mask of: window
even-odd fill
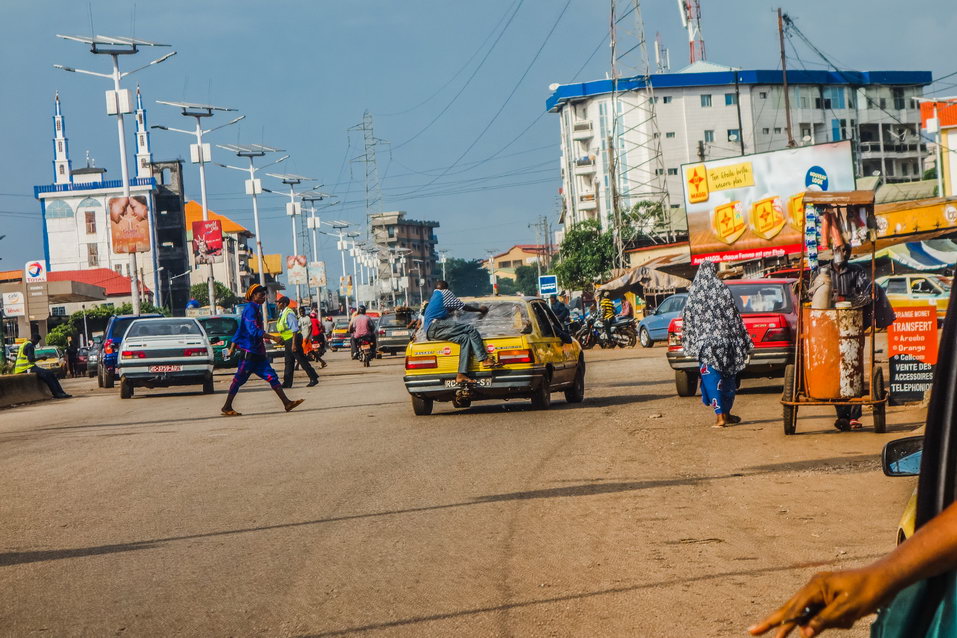
[[[555,335],[552,325],[545,310],[544,305],[540,303],[533,303],[532,306],[540,330],[543,336],[548,337],[554,337]]]
[[[762,132],[765,136],[766,135],[770,134],[770,128],[766,127],[765,126],[762,130]]]
[[[61,165],[59,167],[59,173],[60,175],[64,175],[65,173],[64,167],[65,166]]]
[[[61,154],[63,151],[63,142],[60,140],[58,140],[57,143],[57,149]]]
[[[389,226],[387,229],[387,233],[389,238],[395,238],[396,234],[396,228],[393,226]]]
[[[801,108],[805,109],[809,108],[809,98],[806,96],[801,96],[800,100],[800,104]]]
[[[887,295],[888,294],[906,294],[907,292],[906,280],[902,278],[894,278],[887,281],[885,285]]]
[[[782,128],[780,127],[775,127],[774,129],[774,133],[777,134],[781,134],[782,132]]]
[[[880,98],[878,102],[880,110],[886,110],[887,106],[887,102],[886,98]]]
[[[668,175],[678,175],[678,169],[676,168],[668,168],[667,171]]]
[[[660,138],[660,134],[659,132],[655,132],[654,134],[653,132],[653,138],[656,139]]]
[[[85,211],[85,225],[87,234],[96,234],[96,222],[95,211]]]
[[[655,175],[659,175],[659,176],[664,174],[664,169],[657,168],[656,170],[655,168]]]
[[[712,107],[712,96],[709,94],[701,94],[700,97],[700,102],[702,107]]]
[[[738,141],[740,138],[740,129],[727,129],[727,137],[728,141]]]
[[[65,306],[52,306],[50,309],[52,316],[66,316],[66,310]]]
[[[725,105],[737,105],[737,95],[733,93],[725,93]]]
[[[762,99],[766,99],[767,97],[767,92],[761,91],[763,92],[759,92],[759,98]]]
[[[680,205],[678,204],[671,204],[669,208],[676,209],[680,208]]]
[[[98,246],[95,244],[87,244],[87,248],[88,264],[89,267],[99,267],[98,256]]]
[[[892,91],[894,106],[895,109],[902,110],[906,108],[906,102],[904,96],[904,88],[894,87]]]
[[[938,292],[927,279],[921,278],[911,279],[911,294],[917,296],[929,296],[934,295]]]
[[[800,131],[801,129],[801,135],[802,139],[805,137],[811,138],[811,130],[809,126],[804,126],[802,125]]]
[[[118,274],[123,275],[123,268],[122,264],[116,264],[118,265],[114,265],[114,269]]]
[[[672,96],[662,96],[662,102],[665,104],[670,104],[672,101]]]
[[[704,142],[708,142],[709,143],[714,142],[714,131],[712,130],[705,130],[704,133]]]
[[[668,139],[672,139],[676,137],[676,133],[672,131],[673,132],[666,132],[666,138]]]

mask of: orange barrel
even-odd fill
[[[864,393],[864,345],[863,312],[861,308],[851,308],[849,304],[841,303],[838,308],[825,310],[813,309],[806,305],[803,309],[802,357],[806,396],[815,399],[846,399],[862,397]]]

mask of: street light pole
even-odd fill
[[[120,72],[118,59],[120,55],[130,55],[138,53],[138,46],[165,47],[171,46],[132,38],[99,36],[87,37],[56,34],[60,38],[75,41],[90,45],[92,54],[110,55],[112,62],[112,72],[108,74],[88,71],[60,65],[53,65],[56,69],[110,79],[113,83],[113,91],[107,91],[107,115],[117,115],[117,129],[119,145],[122,188],[123,196],[128,203],[131,196],[127,155],[124,114],[133,112],[130,93],[121,89],[121,79],[133,73],[164,61],[175,55],[173,51],[136,69],[124,73]],[[135,315],[140,314],[139,272],[136,252],[130,252],[130,270],[132,310]]]

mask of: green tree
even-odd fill
[[[483,296],[491,294],[491,285],[488,272],[483,266],[481,260],[469,260],[457,258],[448,258],[446,265],[446,278],[452,291],[459,296]]]
[[[226,308],[243,301],[228,288],[219,282],[214,282],[214,292],[216,299],[216,305]],[[203,306],[209,306],[208,291],[208,287],[207,283],[200,283],[190,287],[190,296]]]
[[[519,293],[515,281],[506,277],[501,277],[497,278],[498,292],[501,295],[514,295]]]
[[[516,273],[515,286],[516,290],[527,296],[536,296],[538,293],[538,269],[534,266],[523,265],[516,268]]]
[[[570,290],[586,290],[591,288],[595,282],[607,279],[614,264],[615,253],[613,237],[610,232],[603,233],[597,220],[587,220],[579,223],[567,231],[559,249],[558,258],[552,269],[557,276],[561,287]]]
[[[64,322],[54,327],[49,331],[45,340],[48,345],[62,347],[66,347],[70,336],[77,338],[84,328],[84,315],[86,318],[87,328],[92,332],[100,331],[104,329],[110,317],[117,315],[129,315],[133,312],[131,303],[125,303],[118,306],[98,306],[75,312]],[[168,316],[169,312],[164,308],[156,306],[148,302],[142,302],[140,310],[140,314],[160,314]]]

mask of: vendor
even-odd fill
[[[847,244],[834,248],[832,264],[832,293],[834,302],[848,301],[855,307],[864,307],[863,326],[868,327],[871,323],[872,302],[871,297],[872,282],[870,277],[862,266],[849,262],[852,250]],[[879,286],[874,286],[875,293],[874,306],[874,324],[877,329],[884,329],[892,323],[896,317],[883,288]],[[862,407],[858,404],[852,405],[836,406],[837,418],[834,425],[839,431],[861,430]]]

